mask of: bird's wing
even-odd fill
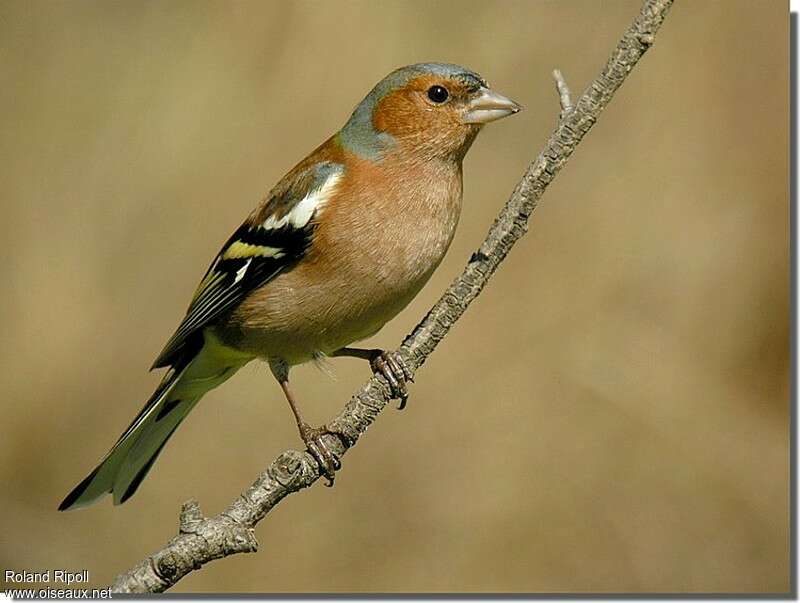
[[[331,162],[322,162],[291,174],[274,188],[267,200],[229,239],[214,260],[197,288],[183,320],[154,363],[152,368],[181,365],[188,361],[202,343],[202,330],[224,313],[235,307],[246,296],[301,260],[310,244],[315,224],[315,217],[333,193],[344,171],[343,165]]]

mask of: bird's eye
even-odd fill
[[[448,99],[449,95],[448,91],[443,86],[435,85],[430,87],[427,93],[429,99],[434,102],[439,104],[444,102]]]

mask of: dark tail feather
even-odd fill
[[[100,470],[102,466],[98,466],[71,491],[60,504],[58,508],[59,511],[63,511],[72,508],[81,496],[87,489],[95,478],[97,474]]]
[[[115,504],[121,504],[133,495],[152,466],[168,440],[182,421],[206,392],[220,385],[252,358],[221,346],[211,338],[196,356],[179,370],[171,369],[143,409],[94,471],[72,490],[59,506],[59,511],[87,506],[107,494],[112,493]]]
[[[119,504],[122,504],[128,500],[136,491],[141,483],[144,479],[170,437],[180,423],[178,423],[169,433],[164,440],[142,468],[136,474],[119,500]]]
[[[169,399],[169,392],[173,390],[178,382],[182,373],[169,372],[139,414],[96,468],[68,494],[59,506],[60,511],[83,507],[88,505],[114,490],[114,483],[129,453],[140,438],[150,431],[155,422],[154,416],[159,413],[157,409],[163,409]],[[149,469],[156,456],[154,454],[147,467]],[[167,441],[160,441],[159,452]],[[168,432],[167,437],[174,431],[177,424]],[[134,487],[128,496],[133,493]]]

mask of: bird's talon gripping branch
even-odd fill
[[[309,452],[314,458],[319,466],[321,472],[327,480],[326,486],[333,486],[335,478],[335,472],[341,468],[341,462],[337,455],[330,450],[323,440],[323,436],[328,434],[337,435],[324,426],[319,428],[313,428],[305,422],[298,425],[301,437]]]
[[[392,397],[401,400],[398,409],[402,410],[406,405],[408,397],[407,381],[413,382],[413,378],[409,369],[400,355],[396,352],[390,352],[377,350],[371,361],[371,365],[374,372],[383,376],[389,383],[391,391]]]
[[[345,347],[331,353],[331,356],[344,356],[357,358],[369,361],[371,367],[374,373],[382,376],[388,381],[391,397],[400,400],[400,404],[398,408],[402,410],[406,404],[408,396],[407,382],[413,382],[413,374],[401,355],[397,351],[391,352],[379,349],[366,349]]]

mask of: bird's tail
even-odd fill
[[[222,346],[208,335],[202,348],[190,362],[180,369],[171,368],[139,414],[96,468],[68,494],[59,506],[59,510],[68,510],[89,505],[108,493],[112,493],[114,504],[122,504],[134,494],[171,435],[204,394],[224,382],[252,358]]]

